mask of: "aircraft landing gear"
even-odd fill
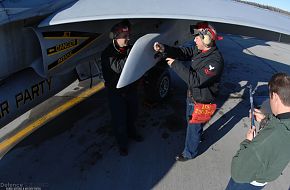
[[[144,87],[145,97],[146,101],[154,102],[158,102],[162,101],[168,97],[170,93],[171,81],[171,77],[170,75],[168,66],[166,62],[162,61],[162,62],[157,63],[157,65],[151,69],[145,74],[144,79]]]

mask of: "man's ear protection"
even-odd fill
[[[203,42],[205,46],[209,46],[212,43],[213,39],[212,39],[210,31],[207,28],[203,29],[198,29],[197,30],[196,25],[192,25],[191,24],[190,29],[191,34],[195,36],[198,35],[201,37],[202,41]]]
[[[203,29],[205,30],[200,31],[200,35],[204,44],[206,45],[204,46],[209,46],[212,42],[212,38],[210,33],[207,29]]]

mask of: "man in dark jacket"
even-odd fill
[[[273,115],[270,115],[265,122],[264,120],[265,125],[255,137],[254,134],[255,128],[249,129],[246,135],[246,139],[240,144],[240,149],[232,159],[231,170],[231,178],[226,189],[227,190],[260,190],[269,182],[277,179],[290,161],[290,92],[290,76],[284,73],[278,73],[273,75],[269,83],[269,87],[270,105]],[[255,119],[259,122],[266,119],[264,114],[259,110],[255,108],[254,113]]]
[[[137,134],[135,125],[134,124],[137,117],[138,110],[137,87],[135,83],[125,87],[118,89],[116,87],[118,81],[127,58],[130,50],[133,46],[129,45],[130,23],[127,21],[123,21],[113,26],[110,33],[110,38],[112,39],[112,43],[102,52],[101,59],[102,69],[103,75],[105,82],[105,86],[108,93],[109,105],[110,110],[112,118],[112,123],[115,136],[119,147],[120,155],[125,156],[128,154],[128,137],[136,141],[141,141],[144,139],[139,135]]]
[[[186,117],[188,122],[186,138],[185,143],[185,147],[182,153],[176,156],[176,161],[186,161],[195,157],[198,152],[198,147],[203,129],[202,128],[205,122],[209,120],[215,110],[213,105],[218,94],[220,80],[224,66],[224,61],[215,43],[216,40],[220,39],[216,32],[215,28],[206,22],[201,22],[196,25],[191,27],[191,31],[194,36],[194,40],[196,45],[195,47],[188,47],[176,48],[161,44],[157,42],[154,45],[154,50],[160,53],[167,57],[166,60],[168,64],[179,76],[182,79],[188,84],[187,109]],[[200,119],[205,117],[203,114],[199,115],[200,109],[204,107],[211,107],[210,111],[201,109],[203,113],[210,113],[206,120]],[[191,63],[190,67],[185,66],[183,61],[190,59]]]

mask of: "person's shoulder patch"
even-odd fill
[[[204,73],[208,76],[214,76],[215,74],[214,70],[215,72],[215,67],[211,65],[210,65],[204,69]]]

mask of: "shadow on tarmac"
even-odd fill
[[[154,106],[145,106],[140,99],[140,115],[137,123],[137,127],[146,140],[141,143],[131,142],[128,157],[120,157],[117,150],[115,141],[111,131],[110,117],[106,95],[104,90],[96,94],[64,113],[29,136],[10,151],[0,162],[0,182],[7,183],[25,184],[46,189],[137,189],[141,190],[154,189],[170,171],[175,164],[174,156],[182,151],[184,143],[186,127],[185,114],[186,85],[175,75],[171,97],[164,102]],[[225,69],[221,84],[221,95],[218,101],[218,113],[222,116],[204,130],[204,140],[200,146],[200,156],[214,144],[226,135],[242,119],[248,116],[250,106],[247,87],[250,83],[254,88],[261,85],[261,81],[267,83],[274,72],[281,71],[290,73],[290,67],[281,63],[257,57],[243,53],[244,49],[255,46],[269,46],[265,42],[255,39],[243,40],[239,37],[230,36],[224,38],[225,44],[220,43],[219,47],[225,59]],[[236,99],[240,101],[235,105],[230,105],[230,111],[225,112],[223,108],[228,99]],[[258,94],[267,96],[267,92],[263,89]]]
[[[253,57],[252,52],[249,54],[245,54],[236,57],[236,53],[242,53],[240,52],[232,52],[237,50],[234,50],[230,46],[233,44],[237,44],[242,48],[241,50],[257,46],[271,46],[258,39],[245,39],[241,41],[235,36],[228,35],[229,38],[224,39],[232,41],[232,43],[227,43],[228,47],[222,46],[220,49],[222,52],[225,59],[225,66],[224,73],[221,84],[221,94],[220,99],[217,100],[218,108],[221,108],[228,99],[237,99],[242,98],[242,100],[236,105],[231,108],[229,112],[223,113],[223,110],[218,110],[219,114],[222,116],[212,124],[205,129],[203,133],[203,141],[199,148],[199,155],[203,154],[207,150],[215,143],[224,136],[244,118],[249,116],[250,105],[249,94],[249,90],[248,86],[252,85],[253,90],[256,89],[254,96],[254,98],[264,97],[268,97],[268,86],[259,83],[267,83],[273,74],[279,72],[285,72],[290,74],[290,66],[278,62],[265,59],[258,57]],[[251,125],[249,119],[249,125],[243,126],[247,128]],[[256,65],[249,66],[249,64],[254,64]]]

